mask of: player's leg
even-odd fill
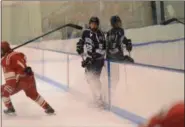
[[[86,74],[87,80],[90,85],[92,91],[93,99],[94,103],[98,106],[102,105],[103,101],[102,100],[102,85],[100,80],[100,76],[102,69],[102,68],[104,64],[104,60],[97,60],[93,63],[94,64],[86,68]]]
[[[15,113],[15,110],[13,104],[12,104],[10,96],[20,91],[20,89],[15,87],[14,85],[9,85],[5,84],[1,86],[1,94],[2,100],[4,104],[7,109],[5,110],[4,111],[5,114],[10,114]]]
[[[24,89],[24,91],[27,97],[29,97],[31,99],[44,109],[47,114],[55,113],[54,112],[54,110],[42,96],[37,92],[37,89],[35,83],[36,82],[32,83],[30,87],[26,89]]]
[[[90,70],[86,70],[86,77],[91,89],[92,93],[92,94],[94,101],[98,100],[101,96],[101,83],[99,79],[98,80],[99,77],[98,76],[94,74],[94,72]]]

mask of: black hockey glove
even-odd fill
[[[78,43],[77,41],[76,50],[79,55],[83,53],[84,52],[83,45],[83,41],[81,39]]]
[[[131,52],[132,50],[132,44],[130,39],[127,40],[126,48],[128,52]]]
[[[125,55],[123,61],[124,59],[124,62],[134,63],[134,59],[127,55]]]
[[[86,60],[83,60],[82,63],[82,67],[84,68],[92,64],[93,63],[93,59],[88,57],[87,56]]]
[[[24,71],[26,74],[27,75],[33,75],[33,71],[32,71],[31,67],[26,67]]]

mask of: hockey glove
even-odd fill
[[[92,64],[93,61],[92,58],[88,58],[90,57],[86,58],[86,60],[82,61],[82,67],[84,68]]]
[[[26,67],[24,71],[26,74],[27,75],[33,75],[33,71],[32,71],[31,67]]]
[[[132,50],[132,44],[130,39],[128,39],[128,41],[126,45],[126,48],[128,52],[131,52]]]
[[[79,55],[83,53],[84,52],[83,45],[83,41],[81,39],[78,43],[77,41],[76,50]]]
[[[125,61],[123,62],[134,63],[134,59],[127,55],[125,55],[123,60]]]

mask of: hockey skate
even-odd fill
[[[106,109],[106,104],[103,100],[101,96],[100,98],[99,98],[95,100],[94,101],[94,107],[102,110]]]
[[[53,108],[49,106],[48,107],[45,111],[46,114],[51,115],[55,114],[55,112]]]
[[[4,114],[13,116],[16,115],[15,110],[12,106],[11,108],[9,108],[5,110],[4,109]]]

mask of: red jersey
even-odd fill
[[[163,112],[160,114],[156,116],[155,116],[150,120],[148,125],[146,126],[149,127],[184,127],[184,102],[180,102],[182,103],[178,103],[174,105],[167,111]]]
[[[17,52],[12,52],[8,54],[3,57],[2,56],[1,63],[3,70],[6,83],[7,84],[16,84],[20,79],[23,80],[27,78],[27,76],[26,76],[24,71],[27,66],[26,63],[25,55],[23,53]]]

